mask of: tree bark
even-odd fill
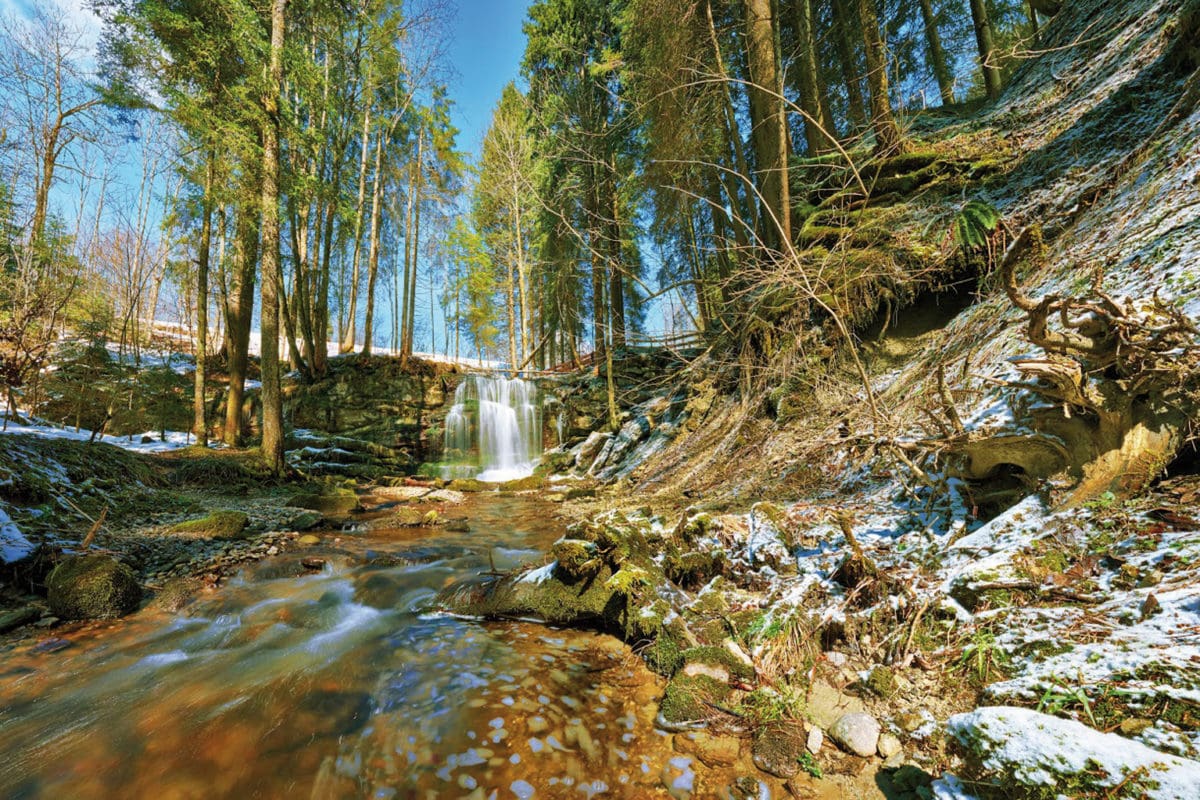
[[[355,210],[352,255],[351,282],[349,288],[349,304],[344,332],[339,350],[343,354],[354,351],[357,326],[357,306],[360,277],[359,273],[363,224],[365,209],[365,197],[370,145],[370,122],[371,114],[369,97],[364,113],[360,152],[360,164],[357,200]]]
[[[805,116],[804,125],[809,155],[818,155],[832,150],[834,146],[832,139],[834,128],[832,120],[825,103],[820,85],[816,53],[816,42],[813,27],[813,15],[812,0],[794,0],[794,21],[797,39],[797,58],[793,67],[800,99],[800,106]]]
[[[865,48],[871,111],[871,123],[876,137],[876,151],[889,154],[901,148],[901,137],[891,108],[888,84],[886,50],[881,34],[874,0],[854,0],[857,4]]]
[[[365,357],[370,355],[372,346],[375,296],[378,268],[381,227],[381,200],[383,175],[382,170],[383,137],[381,133],[376,144],[374,183],[372,189],[371,234],[368,257],[368,281],[364,325],[364,341],[362,353]]]
[[[226,404],[226,416],[223,439],[227,445],[234,447],[241,445],[243,422],[242,409],[248,363],[248,349],[254,302],[256,263],[258,256],[259,223],[261,209],[246,201],[238,213],[235,247],[235,258],[237,273],[236,288],[231,287],[226,305],[226,327],[229,334],[229,350],[228,357],[229,385]]]
[[[986,92],[988,97],[994,101],[1000,96],[1002,89],[1000,70],[994,63],[994,41],[992,24],[986,8],[985,0],[970,0],[970,4]]]
[[[212,233],[213,202],[216,155],[211,149],[206,155],[205,173],[202,203],[202,221],[197,256],[197,330],[195,360],[193,408],[193,433],[197,446],[206,447],[208,443],[206,408],[206,362],[208,354],[208,297],[209,268]]]
[[[834,24],[834,41],[839,63],[847,93],[847,113],[854,131],[860,131],[867,126],[867,104],[861,88],[861,74],[858,68],[857,55],[853,33],[853,18],[857,15],[844,5],[847,0],[835,0],[832,4]]]
[[[263,210],[262,283],[260,330],[261,334],[262,408],[263,419],[261,451],[268,468],[276,474],[282,473],[284,466],[283,422],[279,356],[278,351],[279,325],[280,226],[279,215],[279,138],[280,134],[279,101],[283,75],[282,55],[284,38],[286,0],[271,0],[271,39],[267,88],[264,97],[265,123],[263,141],[262,201]]]
[[[938,84],[942,105],[946,106],[954,104],[953,83],[946,55],[942,45],[941,40],[932,6],[932,0],[920,0],[920,6],[931,66]]]
[[[749,98],[758,185],[764,211],[760,234],[766,246],[779,248],[791,240],[790,201],[787,174],[788,139],[782,97],[782,86],[776,43],[776,24],[771,0],[745,0],[747,33],[746,40],[746,55],[750,77]]]

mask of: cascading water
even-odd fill
[[[475,376],[467,377],[456,389],[454,403],[446,419],[445,438],[445,454],[448,465],[443,470],[444,477],[461,477],[472,476],[484,481],[503,482],[531,475],[542,453],[542,420],[541,409],[536,385],[518,378]]]

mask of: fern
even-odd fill
[[[989,204],[975,200],[967,203],[954,218],[953,225],[954,236],[963,250],[973,251],[985,248],[1000,222],[1000,214]]]

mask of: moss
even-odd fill
[[[642,568],[632,565],[623,566],[606,582],[606,586],[616,592],[629,596],[633,596],[646,589],[653,587],[654,583],[652,575]]]
[[[474,479],[466,479],[461,478],[452,480],[448,485],[447,488],[453,491],[468,493],[475,493],[493,490],[495,485]]]
[[[770,687],[761,687],[749,693],[743,698],[738,710],[747,719],[755,725],[761,725],[788,720],[802,719],[805,711],[804,694],[784,684],[781,691]]]
[[[142,591],[131,569],[110,556],[74,556],[63,560],[50,574],[47,580],[48,600],[53,613],[65,619],[95,619],[120,617],[136,609],[141,599]]]
[[[714,710],[710,704],[721,705],[727,703],[733,691],[729,686],[705,675],[691,676],[677,674],[668,684],[660,708],[660,712],[665,720],[672,723],[682,723],[706,719],[714,714]]]
[[[745,682],[750,682],[756,680],[757,676],[753,666],[745,663],[736,657],[726,648],[717,646],[702,646],[686,649],[682,654],[685,669],[690,665],[694,664],[722,668],[732,677]]]
[[[352,489],[329,489],[322,492],[303,493],[295,495],[286,502],[288,506],[316,511],[328,515],[348,514],[359,507],[358,497]]]
[[[725,595],[725,579],[718,575],[705,590],[698,594],[695,600],[688,606],[688,610],[698,615],[707,616],[724,616],[729,610],[729,603]]]
[[[563,538],[555,542],[551,550],[551,554],[558,564],[557,569],[569,578],[576,579],[594,574],[598,570],[602,563],[598,557],[598,549],[594,543],[584,540]]]
[[[535,474],[526,477],[505,482],[499,485],[500,491],[527,491],[538,490],[544,487],[546,482],[544,477],[540,475]]]
[[[251,461],[227,456],[216,456],[206,451],[204,455],[178,458],[179,462],[170,473],[171,482],[180,485],[223,488],[261,484],[271,478],[270,474],[258,460]]]
[[[172,527],[169,532],[175,534],[196,538],[239,538],[249,523],[249,518],[244,512],[232,510],[214,511],[204,517],[179,523]]]
[[[895,694],[897,687],[896,676],[891,668],[883,665],[876,665],[867,676],[866,685],[868,689],[882,698],[889,699]]]
[[[663,569],[667,577],[682,588],[691,590],[701,587],[726,570],[728,563],[725,553],[719,550],[707,551],[691,550],[682,552],[672,547],[665,555],[663,562]]]
[[[650,669],[659,674],[668,677],[672,676],[683,664],[683,650],[679,641],[671,632],[664,630],[655,638],[653,642],[642,651],[642,656]]]

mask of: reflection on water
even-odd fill
[[[264,578],[287,571],[267,562],[179,616],[144,613],[102,632],[79,630],[69,647],[24,644],[0,661],[0,796],[13,798],[412,797],[639,797],[662,793],[664,767],[680,787],[694,779],[690,765],[671,752],[669,738],[651,727],[659,686],[637,658],[613,638],[519,622],[485,624],[427,612],[429,601],[439,589],[461,576],[531,561],[560,533],[552,522],[528,515],[529,503],[502,499],[474,512],[470,534],[375,532],[368,537],[345,537],[321,573],[297,578]]]

